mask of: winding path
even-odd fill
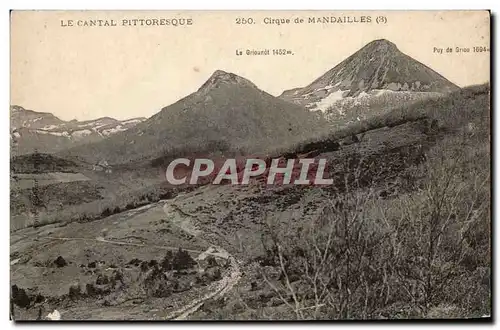
[[[238,282],[241,277],[241,272],[239,266],[238,261],[224,249],[218,246],[212,246],[212,251],[218,251],[216,252],[210,252],[210,248],[198,256],[198,258],[205,257],[211,255],[229,260],[229,269],[222,279],[210,285],[210,289],[208,293],[177,310],[170,313],[166,318],[168,320],[185,320],[193,313],[197,311],[207,300],[220,298],[234,287]],[[192,216],[182,211],[179,207],[168,201],[164,206],[164,211],[173,223],[188,233],[195,236],[199,235],[202,231],[196,228],[190,219]]]

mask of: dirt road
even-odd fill
[[[239,266],[238,261],[224,249],[218,246],[213,246],[206,251],[200,254],[198,258],[204,258],[209,255],[211,255],[229,260],[229,269],[221,280],[210,285],[209,292],[200,298],[195,300],[183,307],[169,314],[165,319],[182,320],[187,319],[190,315],[198,310],[203,304],[207,300],[220,298],[234,287],[238,282],[241,277],[241,272]],[[174,203],[167,201],[163,209],[171,221],[189,234],[196,236],[203,232],[197,228],[196,228],[190,216],[179,209]]]

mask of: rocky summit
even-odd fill
[[[397,98],[397,102],[418,99],[437,94],[445,94],[459,89],[457,86],[433,70],[409,56],[401,52],[395,44],[385,39],[379,39],[371,42],[305,87],[288,90],[283,92],[280,98],[303,106],[313,111],[331,112],[344,114],[357,105],[363,105],[366,112],[372,108],[372,99],[385,99],[376,101],[385,105],[390,105],[392,99]]]

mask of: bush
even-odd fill
[[[172,265],[173,269],[178,271],[191,268],[197,264],[195,260],[189,255],[189,253],[181,248],[180,248],[174,256],[172,261]]]
[[[61,256],[58,256],[54,262],[55,265],[60,268],[61,267],[63,267],[67,265],[67,261]]]
[[[77,283],[75,284],[70,286],[69,289],[68,296],[72,299],[76,299],[80,297],[82,293],[81,294],[81,289],[79,284]]]
[[[169,271],[173,269],[173,264],[172,264],[174,256],[173,255],[172,251],[168,250],[170,251],[167,251],[166,255],[163,259],[160,264],[161,268],[165,271]]]
[[[101,216],[103,217],[107,217],[111,215],[112,213],[112,211],[108,208],[106,208],[103,212],[102,210]]]
[[[20,288],[19,289],[17,285],[12,285],[11,290],[11,299],[15,305],[16,305],[22,308],[27,308],[30,306],[31,300],[25,290],[25,289]]]

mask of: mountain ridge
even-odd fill
[[[75,119],[69,121],[65,121],[48,112],[39,112],[32,110],[26,109],[18,105],[12,105],[10,108],[10,117],[11,141],[17,154],[24,154],[34,152],[35,149],[41,152],[55,152],[76,145],[96,141],[107,137],[130,128],[146,119],[141,117],[123,120],[119,120],[109,117],[103,117],[92,120],[79,121]]]

